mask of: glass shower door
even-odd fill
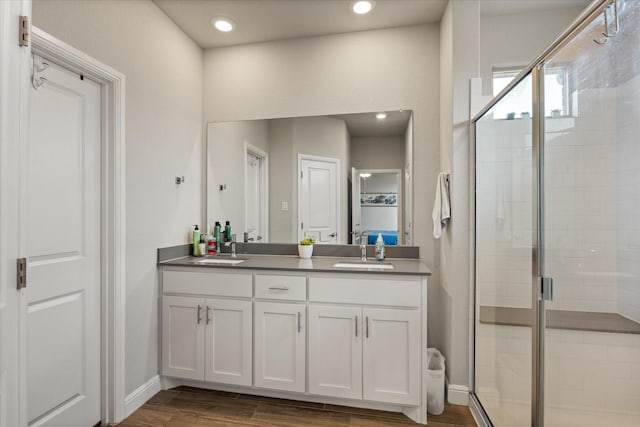
[[[602,14],[544,64],[544,91],[543,194],[544,276],[553,278],[553,299],[544,303],[546,323],[544,333],[544,426],[640,426],[640,138],[640,1],[617,1],[617,12],[612,5],[606,10],[608,27]],[[619,19],[619,31],[615,27],[615,12]]]
[[[476,123],[476,186],[475,327],[475,371],[474,386],[475,394],[495,426],[531,426],[532,333],[531,314],[533,297],[532,290],[532,169],[533,165],[532,144],[532,78],[529,74]]]

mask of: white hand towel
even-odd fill
[[[436,186],[436,194],[432,216],[433,222],[433,232],[434,238],[439,239],[442,233],[442,230],[446,225],[450,218],[450,208],[449,189],[447,181],[447,175],[443,173],[439,173]]]

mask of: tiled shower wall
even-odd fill
[[[617,219],[618,223],[617,238],[617,254],[619,274],[618,281],[618,311],[623,315],[640,323],[640,143],[640,76],[636,76],[617,88],[617,95],[616,114],[618,154],[617,189]]]

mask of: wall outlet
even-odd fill
[[[288,202],[286,201],[282,201],[281,204],[281,211],[286,212],[284,211],[288,211]]]

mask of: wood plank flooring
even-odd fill
[[[192,427],[291,426],[382,427],[418,425],[402,414],[308,402],[286,400],[240,394],[198,389],[189,387],[180,387],[170,390],[162,390],[118,426],[125,427]],[[446,404],[444,413],[439,416],[428,415],[428,425],[435,427],[473,427],[477,426],[467,406]]]

